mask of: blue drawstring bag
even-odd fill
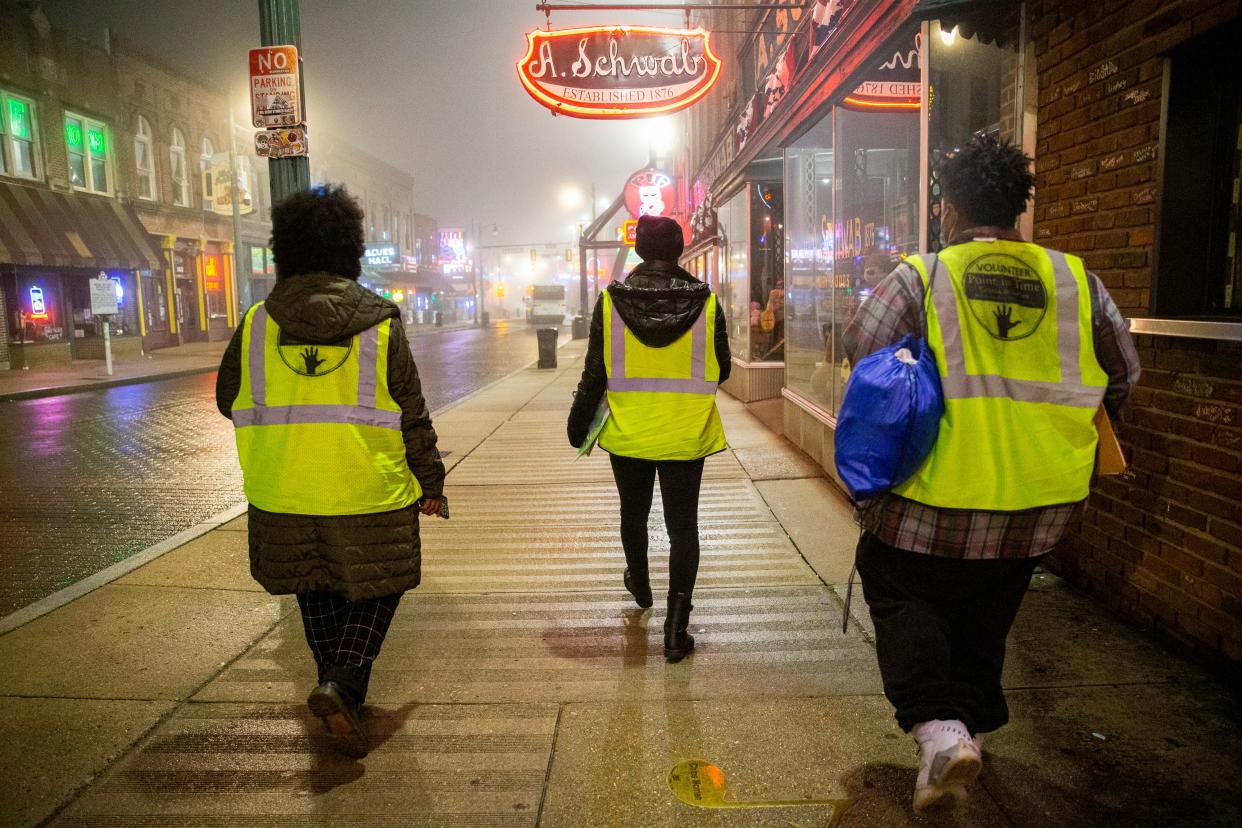
[[[908,333],[899,342],[868,355],[855,366],[847,383],[835,430],[835,463],[838,474],[855,500],[864,500],[883,493],[904,482],[917,471],[930,453],[936,439],[944,406],[939,375],[933,352],[921,337]]]

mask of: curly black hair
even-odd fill
[[[975,136],[961,149],[942,162],[941,175],[944,195],[963,215],[963,219],[975,225],[1011,227],[1025,210],[1032,194],[1035,178],[1031,170],[1032,160],[1018,147],[989,135]]]
[[[275,263],[277,280],[308,273],[325,272],[356,280],[361,274],[361,258],[364,252],[363,211],[356,199],[349,195],[343,186],[323,185],[292,194],[271,209],[272,228],[270,245]]]

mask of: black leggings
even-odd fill
[[[612,467],[621,502],[621,537],[628,568],[635,573],[646,573],[648,569],[648,518],[652,502],[655,478],[658,472],[666,527],[670,538],[669,593],[692,593],[696,579],[700,553],[697,522],[698,500],[704,462],[703,458],[687,461],[657,461],[610,455]]]

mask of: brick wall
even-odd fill
[[[1242,343],[1141,336],[1136,338],[1145,374],[1124,412],[1118,432],[1133,465],[1123,477],[1098,481],[1081,526],[1052,565],[1125,615],[1151,626],[1238,676],[1242,657],[1242,471]],[[1031,18],[1039,80],[1035,233],[1038,243],[1081,254],[1128,317],[1150,314],[1157,215],[1163,52],[1242,13],[1242,2],[1227,0],[1035,0]]]

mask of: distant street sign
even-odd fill
[[[256,154],[261,157],[275,158],[308,156],[308,142],[305,128],[300,127],[292,128],[269,129],[255,134]]]
[[[249,51],[249,56],[252,120],[254,126],[260,128],[296,126],[303,123],[300,87],[300,67],[297,47],[290,45],[260,47]]]
[[[91,311],[92,315],[116,315],[119,311],[118,306],[117,283],[105,276],[104,277],[91,279],[89,285]]]

